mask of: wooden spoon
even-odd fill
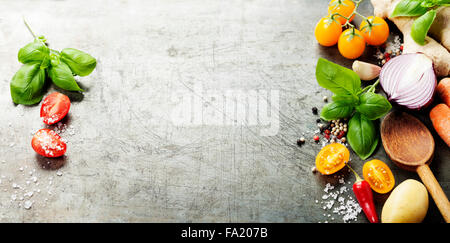
[[[416,118],[404,112],[399,112],[395,111],[388,114],[381,123],[381,133],[382,143],[386,152],[393,162],[403,169],[412,171],[416,171],[427,188],[444,218],[448,224],[450,221],[450,204],[444,192],[430,169],[428,165],[432,160],[435,148],[435,144],[432,135],[425,125]]]

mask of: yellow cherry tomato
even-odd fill
[[[362,21],[360,26],[360,30],[366,42],[370,45],[377,46],[383,44],[387,39],[389,35],[389,27],[385,20],[379,17],[370,16],[366,18],[368,19]]]
[[[379,160],[372,160],[365,163],[363,167],[363,175],[364,179],[368,182],[371,188],[375,191],[382,194],[386,193],[392,190],[395,184],[395,180],[391,170],[385,163]]]
[[[353,12],[355,8],[355,5],[353,1],[349,0],[332,0],[328,5],[328,12],[330,15],[338,13],[339,14],[348,18],[350,18],[350,21],[352,21],[355,15]],[[344,18],[340,16],[336,16],[336,18],[341,24],[342,25],[346,23],[347,19]]]
[[[316,158],[316,167],[318,171],[325,175],[329,175],[334,173],[342,169],[349,160],[350,156],[349,150],[343,145],[339,143],[332,143],[322,148],[318,154]]]
[[[339,37],[342,32],[342,28],[339,22],[328,17],[325,17],[320,19],[315,28],[315,36],[320,45],[325,46],[331,46],[335,45],[338,41]]]
[[[355,59],[359,57],[363,54],[365,47],[365,41],[360,31],[356,29],[351,28],[342,32],[338,41],[338,48],[341,55],[348,59]]]

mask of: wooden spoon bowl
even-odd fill
[[[404,112],[397,112],[393,111],[387,115],[382,122],[381,127],[381,133],[382,143],[387,154],[396,165],[403,169],[411,171],[416,171],[427,188],[444,218],[447,223],[450,222],[450,204],[444,192],[435,178],[428,165],[432,160],[435,148],[435,143],[432,135],[425,125],[418,119]]]
[[[435,148],[435,143],[431,133],[421,121],[414,117],[404,112],[390,112],[384,119],[381,125],[381,135],[383,146],[391,159],[395,163],[401,168],[411,171],[416,171],[417,167],[418,166],[430,163],[433,157]]]

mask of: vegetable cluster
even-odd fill
[[[329,47],[330,46],[338,45],[338,49],[342,56],[348,59],[355,59],[362,55],[364,52],[366,44],[376,46],[383,44],[387,39],[389,35],[389,27],[385,20],[379,17],[373,16],[366,17],[356,11],[363,0],[331,0],[328,5],[328,15],[320,19],[316,25],[314,33],[317,41],[320,45]],[[360,25],[359,30],[351,23],[356,14],[357,15],[363,18]]]
[[[47,77],[50,77],[54,85],[65,90],[72,91],[83,91],[78,85],[74,78],[75,75],[84,76],[88,75],[96,68],[96,59],[84,52],[71,48],[64,48],[61,52],[51,49],[47,46],[44,36],[34,37],[34,41],[21,48],[18,53],[18,61],[24,64],[13,77],[10,84],[10,91],[13,102],[17,104],[32,105],[40,102],[44,94],[44,87]]]
[[[379,81],[362,89],[361,88],[361,81],[357,74],[351,70],[331,62],[323,58],[319,58],[316,69],[316,78],[320,86],[329,90],[335,94],[332,97],[333,102],[324,106],[321,112],[321,118],[325,120],[332,120],[344,118],[350,118],[348,126],[347,138],[350,145],[357,155],[362,159],[368,158],[374,151],[377,146],[379,139],[378,133],[374,121],[385,115],[392,107],[388,100],[382,95],[375,93],[375,88]]]
[[[396,6],[391,15],[391,17],[398,17],[402,16],[413,17],[417,17],[414,22],[411,28],[411,36],[415,42],[421,45],[425,45],[425,38],[436,16],[436,9],[440,7],[450,6],[450,0],[401,0]]]

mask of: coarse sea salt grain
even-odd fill
[[[28,210],[29,209],[32,207],[33,203],[32,201],[27,200],[26,202],[25,200],[23,207],[24,205],[24,208]]]
[[[352,221],[356,221],[358,217],[362,210],[357,201],[349,195],[345,198],[345,194],[348,193],[348,188],[345,184],[345,181],[343,177],[338,178],[339,186],[334,186],[329,183],[326,184],[324,190],[325,194],[321,198],[320,204],[322,205],[322,210],[331,211],[331,214],[327,217],[331,217],[333,213],[335,215],[330,219],[334,220],[338,215],[342,219],[345,224]],[[314,202],[319,203],[319,199]],[[325,221],[326,223],[329,221]]]
[[[56,191],[53,185],[57,182],[53,173],[49,173],[37,171],[35,168],[30,168],[26,165],[17,167],[17,170],[22,173],[15,173],[11,176],[0,175],[0,176],[4,181],[0,185],[0,191],[2,188],[4,192],[8,192],[8,189],[12,187],[10,191],[10,201],[12,205],[15,205],[19,208],[27,209],[27,210],[37,206],[46,206],[49,199],[44,196],[48,195],[53,195]],[[39,184],[38,180],[44,181],[48,181],[48,184],[46,183]],[[62,176],[61,170],[56,173],[58,177]],[[45,194],[41,194],[41,190],[45,190]]]
[[[53,129],[54,131],[60,135],[64,135],[64,137],[71,136],[75,135],[76,132],[73,126],[71,125],[67,126],[67,125],[61,122],[58,122]]]

